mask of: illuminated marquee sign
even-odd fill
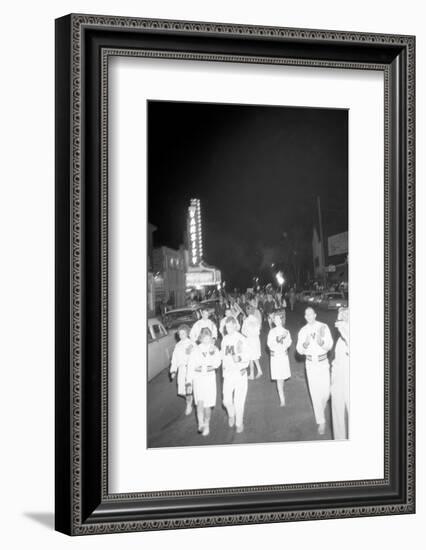
[[[197,265],[201,262],[203,255],[202,239],[201,220],[201,216],[200,199],[191,199],[188,209],[188,217],[187,221],[188,231],[188,244],[190,265],[193,266]]]
[[[221,271],[214,269],[208,270],[202,269],[204,270],[196,270],[187,272],[186,277],[186,284],[187,288],[202,286],[216,285],[221,282]]]

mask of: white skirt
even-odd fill
[[[252,337],[247,337],[247,348],[249,360],[253,360],[252,361],[260,359],[261,355],[261,350],[260,339],[257,335]]]
[[[177,375],[177,391],[178,395],[182,396],[186,396],[186,384],[187,366],[185,365],[186,366],[181,366],[178,368]]]
[[[285,380],[291,377],[290,364],[288,354],[276,354],[270,357],[270,371],[272,380]]]
[[[213,371],[204,375],[200,374],[195,376],[193,380],[193,392],[194,402],[197,404],[202,401],[205,407],[212,407],[216,405],[216,373],[217,372]]]

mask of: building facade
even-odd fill
[[[329,285],[340,285],[344,287],[348,287],[348,232],[345,231],[331,235],[325,237],[325,246],[323,247],[316,227],[313,228],[312,247],[313,259],[314,277],[317,281]]]
[[[163,246],[153,250],[153,265],[154,281],[156,309],[160,308],[158,304],[165,303],[171,308],[180,307],[185,306],[186,273],[183,249],[177,250]]]
[[[155,305],[156,301],[155,296],[155,286],[153,270],[153,234],[157,228],[152,224],[148,222],[147,233],[147,312],[148,318],[155,316]]]
[[[221,284],[221,272],[216,267],[208,265],[204,260],[202,225],[201,204],[199,199],[194,198],[190,200],[187,212],[187,221],[186,232],[184,240],[186,247],[185,255],[186,265],[186,289],[189,291],[194,290],[198,291],[201,296],[205,296],[207,290],[213,288],[219,288]]]

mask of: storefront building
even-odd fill
[[[159,310],[159,304],[164,303],[170,308],[182,307],[185,303],[186,276],[183,249],[177,250],[163,246],[153,250],[153,265],[154,281],[156,309]]]

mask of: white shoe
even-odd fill
[[[280,401],[280,407],[285,407],[285,401]]]
[[[242,425],[240,426],[236,426],[236,432],[238,433],[242,433],[244,430],[244,426]]]
[[[320,435],[324,435],[325,433],[326,428],[326,424],[325,422],[318,424],[318,434]]]
[[[228,423],[229,427],[231,427],[232,428],[235,424],[235,416],[229,416],[228,419]]]
[[[202,435],[204,436],[208,436],[210,432],[209,427],[209,425],[207,424],[205,424],[202,431]]]

